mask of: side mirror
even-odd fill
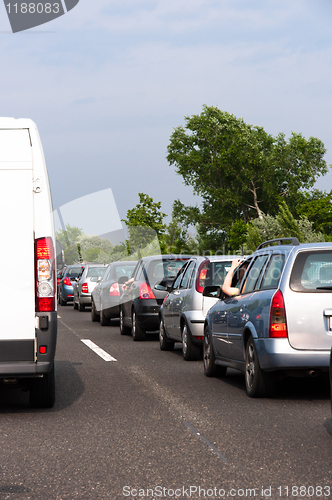
[[[118,279],[118,284],[121,285],[122,285],[130,279],[126,276],[123,276]]]
[[[167,281],[166,280],[162,280],[162,281],[158,283],[153,287],[157,290],[171,292],[173,288],[172,289],[172,284],[171,284]]]
[[[203,290],[203,296],[208,297],[214,298],[218,298],[218,299],[222,298],[222,294],[223,294],[222,290],[220,286],[206,286]]]
[[[102,277],[94,276],[90,278],[90,282],[98,282],[99,278],[100,278]]]

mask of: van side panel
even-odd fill
[[[0,241],[0,261],[2,265],[0,293],[0,340],[26,340],[35,338],[35,324],[34,243],[34,217],[33,194],[33,174],[32,151],[28,129],[14,129],[12,130],[0,130],[0,233],[2,237]]]

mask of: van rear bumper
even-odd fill
[[[8,377],[22,378],[26,378],[33,377],[47,373],[51,370],[54,361],[50,362],[0,362],[0,379]]]
[[[56,348],[57,328],[57,311],[53,312],[37,313],[39,320],[39,327],[35,330],[36,338],[25,340],[21,339],[9,340],[11,339],[0,340],[0,378],[11,377],[32,377],[44,374],[49,372],[53,366]],[[43,347],[42,352],[46,351],[44,354],[40,353],[40,347]]]

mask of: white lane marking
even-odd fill
[[[88,339],[81,339],[82,342],[86,345],[104,360],[107,361],[117,361],[116,359],[100,348],[90,340]]]
[[[195,435],[205,443],[210,449],[213,452],[227,464],[228,462],[227,460],[222,454],[210,441],[200,434],[201,433],[188,422],[184,421],[185,426]]]
[[[58,316],[56,317],[61,319],[61,317],[58,313],[57,315]]]

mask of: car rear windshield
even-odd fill
[[[158,259],[150,262],[147,269],[147,273],[149,281],[153,281],[165,279],[174,279],[179,271],[188,259],[180,259],[162,260]]]
[[[117,280],[121,277],[126,276],[129,278],[131,277],[134,270],[136,266],[136,264],[132,265],[125,265],[117,266],[115,270]]]
[[[316,293],[332,291],[332,251],[323,250],[325,251],[307,251],[301,252],[297,255],[290,278],[290,288],[297,292],[314,292]]]
[[[91,267],[93,268],[89,268],[87,272],[87,277],[91,278],[92,277],[98,277],[103,275],[105,271],[105,267]]]
[[[204,265],[200,275],[199,281],[199,285],[204,288],[206,286],[216,286],[218,285],[221,287],[228,272],[231,267],[232,261],[222,261],[220,262],[210,261]],[[204,269],[207,269],[205,274]]]
[[[78,277],[81,273],[82,272],[82,268],[81,267],[77,268],[67,269],[66,276],[71,277],[69,278],[74,278]]]

